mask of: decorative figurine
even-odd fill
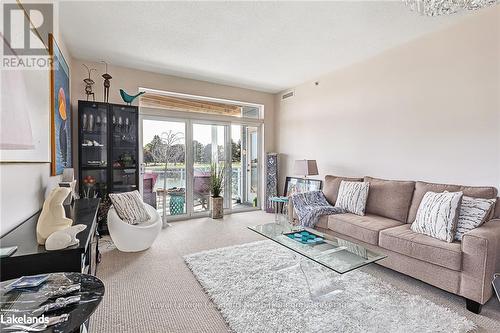
[[[103,82],[104,88],[104,102],[107,103],[108,103],[109,99],[109,93],[110,83],[110,79],[112,79],[112,77],[111,75],[107,73],[107,63],[104,61],[100,61],[105,64],[105,74],[101,75],[104,79],[104,84]]]
[[[87,226],[83,224],[77,224],[79,225],[72,226],[62,230],[57,231],[51,234],[47,239],[45,245],[46,250],[58,250],[66,248],[75,245],[79,244],[79,239],[76,238],[76,234],[86,229]]]
[[[85,84],[85,92],[87,97],[87,101],[89,100],[89,96],[92,95],[93,101],[95,101],[95,95],[93,91],[92,93],[92,85],[95,84],[95,81],[91,79],[91,72],[97,70],[94,68],[89,68],[87,65],[83,64],[82,65],[87,69],[88,73],[88,78],[87,78],[83,80]]]
[[[134,99],[141,95],[145,93],[146,92],[140,92],[137,94],[133,96],[132,96],[128,94],[122,89],[120,89],[120,94],[124,102],[126,102],[130,106]]]
[[[63,206],[63,202],[71,192],[70,188],[62,187],[56,187],[51,192],[45,201],[43,205],[42,211],[38,219],[36,230],[37,244],[44,245],[47,238],[53,233],[60,230],[65,229],[72,225],[73,221],[66,217],[65,211]]]

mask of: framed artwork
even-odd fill
[[[322,188],[322,182],[321,180],[305,178],[291,177],[286,177],[285,185],[284,190],[284,196],[288,196],[292,195],[296,193],[302,193],[312,191],[320,191]]]
[[[69,88],[70,84],[69,79],[69,68],[52,34],[49,34],[49,53],[52,59],[51,72],[51,176],[62,174],[64,168],[68,168],[72,166],[72,148],[71,125],[71,114],[70,93]]]
[[[50,101],[49,92],[50,88],[49,69],[38,68],[38,69],[0,70],[1,79],[0,118],[0,163],[50,163]],[[0,38],[4,48],[10,49],[12,55],[17,56],[2,34],[0,34]]]

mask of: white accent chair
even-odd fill
[[[161,217],[154,207],[147,204],[144,204],[147,211],[151,217],[148,221],[134,225],[129,224],[120,219],[113,206],[109,210],[107,216],[108,229],[111,237],[117,249],[123,252],[137,252],[145,250],[149,248],[160,233],[162,226]]]

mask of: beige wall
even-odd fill
[[[50,163],[9,163],[7,164],[0,164],[0,235],[3,235],[18,225],[41,208],[47,187],[51,188],[57,185],[60,180],[60,176],[50,177]],[[54,22],[54,35],[69,67],[71,77],[71,56],[66,47],[60,33],[57,19]],[[49,105],[50,91],[47,91],[47,101],[41,101],[39,105]],[[54,18],[58,17],[58,5],[54,6]],[[41,108],[38,112],[50,112],[52,111]],[[46,75],[50,75],[48,71]]]
[[[367,175],[397,179],[417,179],[429,181],[500,186],[500,6],[476,13],[455,26],[433,33],[390,50],[363,62],[318,78],[319,86],[310,81],[294,88],[296,96],[281,103],[276,97],[277,149],[283,155],[282,176],[292,175],[293,159],[316,159],[322,177],[326,174],[360,176]]]

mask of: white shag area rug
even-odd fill
[[[476,325],[472,321],[418,295],[411,295],[390,285],[382,280],[357,270],[341,275],[314,263],[315,278],[331,282],[340,287],[341,291],[335,291],[327,294],[319,300],[311,298],[304,273],[296,263],[296,257],[292,251],[270,241],[260,241],[242,245],[216,249],[192,254],[184,257],[187,264],[207,293],[219,309],[232,330],[238,333],[257,332],[435,332],[468,332],[476,330]]]

